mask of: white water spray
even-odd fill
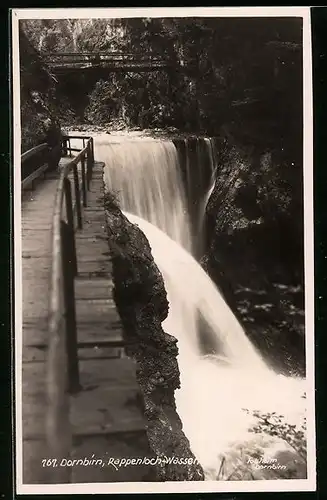
[[[154,259],[163,275],[170,305],[168,317],[163,324],[163,328],[178,339],[179,354],[178,359],[181,376],[181,389],[176,392],[177,408],[183,422],[184,431],[189,439],[193,451],[207,472],[207,478],[217,475],[222,454],[226,453],[234,443],[245,442],[250,436],[248,429],[254,418],[246,415],[243,408],[284,414],[289,422],[297,424],[304,412],[304,401],[300,396],[305,391],[302,380],[277,375],[269,368],[248,339],[234,315],[211,280],[190,254],[191,244],[184,192],[178,168],[176,149],[172,143],[152,140],[134,140],[120,139],[113,144],[111,136],[95,140],[96,158],[106,163],[106,180],[108,188],[117,193],[121,206],[131,222],[136,223],[148,238]],[[202,354],[199,335],[199,315],[210,330],[214,354],[208,357]]]

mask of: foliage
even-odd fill
[[[111,191],[106,191],[105,195],[104,196],[104,203],[105,209],[109,211],[119,209],[119,206],[118,193]]]
[[[48,116],[45,109],[43,113],[39,111],[37,113],[35,106],[31,100],[27,100],[22,103],[21,110],[21,146],[22,152],[26,151],[30,149],[40,143],[44,142],[45,134],[44,123]]]
[[[76,118],[71,108],[66,96],[58,94],[55,78],[44,64],[39,54],[30,42],[23,30],[20,30],[20,56],[21,110],[21,130],[22,134],[21,143],[22,151],[26,151],[36,145],[45,141],[49,122],[59,130],[61,123],[74,123]],[[42,20],[35,20],[36,26],[42,25]]]
[[[249,430],[256,434],[265,434],[272,437],[281,439],[290,446],[303,461],[306,462],[306,449],[307,445],[306,440],[306,417],[303,417],[303,420],[300,426],[288,423],[283,415],[272,412],[267,413],[258,411],[253,411],[252,414],[257,419],[257,423]]]
[[[114,75],[108,80],[99,80],[95,86],[89,97],[89,104],[85,111],[85,118],[92,123],[97,124],[104,124],[118,118],[123,119],[127,125],[136,126],[140,126],[146,128],[151,125],[157,127],[167,126],[173,124],[173,107],[168,99],[166,86],[167,82],[154,73],[150,76],[142,74],[132,73],[128,73],[124,75]],[[166,93],[165,105],[158,99],[158,95],[161,95],[162,102]]]
[[[212,471],[214,479],[227,481],[234,480],[283,479],[306,478],[306,420],[304,416],[302,424],[298,426],[288,423],[284,416],[274,412],[268,413],[244,409],[248,414],[252,414],[258,422],[249,429],[256,437],[230,447],[228,452],[221,456],[217,471]],[[279,445],[280,441],[286,443],[286,449]]]
[[[129,52],[162,56],[169,64],[169,71],[144,75],[134,73],[117,79],[109,76],[107,82],[119,88],[122,98],[131,93],[130,103],[125,104],[125,114],[130,121],[140,126],[144,123],[150,127],[174,125],[187,131],[199,132],[218,135],[222,126],[242,143],[258,150],[276,150],[292,162],[298,163],[298,145],[302,131],[301,108],[302,89],[301,70],[301,29],[300,20],[289,19],[195,18],[174,18],[77,19],[25,20],[22,25],[28,37],[40,52],[50,51],[67,52],[92,51]],[[139,110],[133,113],[135,102]],[[92,87],[85,92],[92,95]]]
[[[124,28],[119,20],[111,19],[36,19],[34,20],[25,20],[21,21],[22,27],[27,36],[37,50],[41,52],[89,52],[103,50],[121,50],[126,42],[124,36],[125,32]]]

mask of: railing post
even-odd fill
[[[74,179],[75,197],[76,207],[77,219],[78,229],[82,229],[82,215],[81,206],[80,189],[79,182],[78,169],[76,164],[74,164],[73,171]]]
[[[74,228],[73,211],[72,197],[70,180],[66,177],[64,180],[64,188],[66,203],[66,209],[68,228],[69,228],[70,246],[71,251],[69,257],[72,264],[72,268],[75,276],[76,276],[78,271],[77,268],[77,258],[75,240]]]
[[[88,142],[87,151],[87,188],[89,191],[90,185],[90,183],[92,175],[92,169],[93,165],[92,158],[92,152],[91,141]]]
[[[64,297],[66,329],[66,346],[68,369],[68,373],[67,388],[69,393],[77,393],[80,389],[78,356],[77,331],[74,282],[74,270],[71,258],[71,229],[67,223],[61,220],[61,243]]]
[[[67,156],[68,155],[67,144],[67,137],[64,137],[62,140],[62,152],[63,156]]]
[[[87,205],[87,195],[86,180],[85,161],[85,155],[83,155],[83,156],[81,159],[81,164],[82,182],[82,188],[83,202],[83,206],[86,207]]]
[[[92,136],[90,140],[91,146],[91,152],[92,164],[92,168],[94,164],[94,140]]]

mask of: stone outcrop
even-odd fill
[[[113,271],[114,291],[114,299],[123,324],[127,355],[135,359],[137,364],[137,376],[143,398],[144,412],[147,422],[147,432],[150,446],[156,456],[160,457],[175,458],[175,463],[168,464],[163,461],[157,464],[158,480],[165,481],[204,480],[203,471],[190,449],[189,442],[183,432],[182,423],[176,410],[174,392],[180,385],[180,376],[177,360],[178,348],[176,339],[164,331],[161,324],[167,316],[169,308],[163,278],[153,259],[150,246],[145,236],[139,228],[128,220],[121,211],[112,195],[108,192],[105,196],[105,205],[109,246],[111,251]]]

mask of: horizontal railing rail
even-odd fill
[[[126,68],[145,68],[149,69],[154,68],[163,68],[169,66],[168,61],[160,55],[149,52],[140,54],[108,52],[95,52],[91,53],[42,53],[43,57],[47,65],[58,70],[66,70],[70,68],[89,68],[101,66],[110,67],[113,69]]]
[[[101,51],[97,52],[67,52],[61,53],[42,53],[42,57],[49,61],[56,59],[79,59],[88,58],[93,59],[97,58],[110,59],[135,59],[133,60],[151,59],[149,58],[164,60],[164,59],[161,55],[150,52],[144,53],[132,53],[112,52],[108,52]]]
[[[78,273],[75,237],[75,231],[83,228],[82,207],[87,207],[87,194],[92,176],[94,161],[93,139],[89,137],[77,136],[64,136],[62,142],[62,149],[65,154],[71,155],[76,148],[71,148],[71,139],[82,139],[83,146],[75,156],[62,167],[60,174],[56,195],[52,227],[52,265],[49,310],[49,324],[47,382],[46,434],[49,456],[56,457],[68,457],[71,451],[72,432],[70,423],[69,406],[69,396],[79,391],[80,387],[79,378],[77,331],[74,280]],[[70,481],[70,469],[65,467],[55,470],[51,482]]]
[[[38,145],[27,151],[21,154],[21,162],[23,163],[36,154],[47,149],[48,146],[47,143],[43,143],[39,145]]]

